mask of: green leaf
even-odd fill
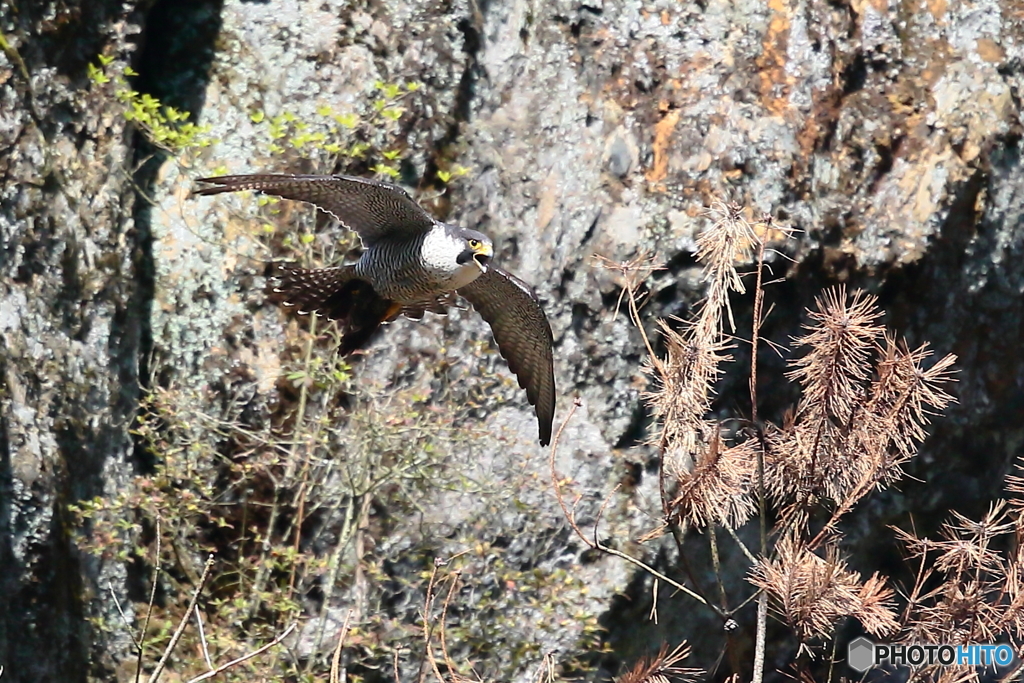
[[[353,113],[343,114],[334,116],[335,121],[344,127],[350,129],[355,128],[359,122],[359,117]]]
[[[400,174],[397,168],[378,163],[380,164],[375,165],[371,170],[375,173],[388,176],[394,178],[398,177]]]
[[[90,63],[87,66],[87,76],[90,80],[98,85],[103,85],[109,82],[110,80],[101,69]]]

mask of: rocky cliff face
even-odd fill
[[[211,403],[194,409],[212,414],[230,382],[255,406],[275,402],[287,322],[260,294],[267,252],[253,198],[190,199],[193,179],[217,171],[330,171],[327,152],[275,152],[268,122],[286,113],[303,122],[323,118],[322,110],[366,112],[378,82],[422,84],[388,141],[402,150],[402,181],[436,194],[436,172],[458,163],[472,170],[430,205],[447,219],[494,236],[501,262],[536,286],[554,328],[562,421],[575,394],[583,397],[557,461],[589,493],[607,491],[628,472],[636,485],[617,499],[613,529],[624,538],[653,526],[646,514],[657,514],[654,451],[642,445],[648,420],[640,400],[642,345],[617,303],[621,282],[595,258],[621,261],[648,250],[667,268],[651,276],[646,319],[686,314],[700,292],[693,236],[706,225],[701,208],[719,198],[775,214],[802,232],[776,260],[769,334],[781,342],[798,330],[802,310],[827,283],[843,282],[877,291],[894,327],[911,339],[960,356],[959,404],[937,427],[912,473],[923,481],[864,505],[850,534],[857,568],[870,569],[894,559],[888,541],[868,530],[914,517],[931,526],[951,507],[974,513],[997,493],[1022,444],[1024,293],[1024,175],[1021,171],[1021,91],[1024,84],[1024,13],[1014,2],[632,2],[257,2],[117,3],[71,1],[0,4],[0,29],[9,45],[0,61],[0,372],[0,660],[6,679],[77,681],[106,676],[124,656],[128,638],[96,629],[97,618],[119,621],[107,588],[126,599],[132,588],[123,562],[80,554],[71,540],[67,504],[121,490],[144,463],[129,432],[143,387],[187,387]],[[501,359],[478,344],[488,330],[474,315],[457,313],[444,320],[398,322],[354,370],[356,381],[436,386],[454,379],[470,393],[474,376],[462,358],[503,375]],[[512,385],[497,388],[500,409],[476,411],[476,427],[503,440],[465,448],[475,474],[491,481],[528,476],[516,499],[532,511],[525,516],[505,511],[500,529],[481,533],[525,539],[565,528],[546,483],[547,460],[535,444],[533,415]],[[123,117],[123,104],[88,78],[86,66],[102,53],[141,72],[135,85],[207,122],[216,143],[183,160],[156,156]],[[645,600],[644,583],[616,560],[514,545],[510,551],[582,577],[592,588],[586,607],[606,614],[610,642],[631,659],[646,609],[612,602],[617,592]],[[418,539],[474,519],[473,495],[438,495],[425,502]],[[765,413],[777,418],[794,395],[769,359],[762,392]],[[700,641],[709,619],[695,610],[663,620],[677,637]],[[741,380],[723,387],[722,415],[734,415],[745,390]],[[295,211],[320,245],[335,239],[332,227]],[[570,629],[545,645],[564,654],[578,635]]]

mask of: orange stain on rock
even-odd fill
[[[654,158],[654,166],[644,175],[649,182],[658,182],[667,176],[668,168],[668,154],[675,128],[678,123],[680,116],[680,110],[669,110],[655,126],[654,139],[652,146]]]
[[[790,17],[790,8],[785,0],[769,0],[769,6],[773,14],[762,42],[763,48],[761,55],[754,61],[760,70],[759,77],[761,99],[767,110],[773,114],[780,115],[788,108],[788,95],[791,79],[785,71],[788,36],[791,24]]]

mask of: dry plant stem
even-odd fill
[[[762,683],[764,667],[767,613],[767,594],[762,591],[758,597],[757,604],[757,628],[755,642],[754,670],[753,672],[752,683]]]
[[[753,564],[756,564],[758,560],[751,552],[746,545],[738,536],[734,530],[728,527],[723,527],[728,534],[732,538],[746,558]]]
[[[686,576],[694,586],[694,590],[700,597],[703,603],[712,608],[724,622],[729,616],[722,613],[707,596],[707,592],[698,579],[688,559],[688,553],[684,553],[684,533],[681,523],[677,524],[670,524],[666,522],[673,536],[679,555],[679,562]],[[663,495],[663,502],[666,500]]]
[[[354,535],[355,540],[354,556],[355,565],[353,581],[354,597],[356,602],[357,614],[361,617],[365,616],[369,599],[369,587],[363,563],[366,553],[366,533],[369,526],[369,519],[372,506],[373,496],[366,492],[360,499],[360,509]]]
[[[201,615],[201,611],[197,609],[194,613],[200,638],[201,647],[205,661],[209,669],[214,669],[214,665],[213,665],[209,655],[208,647],[205,632]]]
[[[167,646],[153,673],[148,680],[148,683],[156,683],[176,645],[181,637],[208,578],[214,563],[214,554],[209,554],[202,574],[185,613]]]
[[[707,529],[711,558],[717,585],[719,589],[720,604],[723,614],[729,613],[727,595],[721,573],[721,567],[717,537],[714,524],[709,524]]]
[[[722,578],[721,565],[715,525],[714,523],[707,525],[707,531],[714,574],[719,591],[720,609],[719,614],[724,619],[726,615],[733,613],[729,608],[726,589]],[[735,649],[727,646],[726,649],[730,658],[730,664],[735,672],[740,666]],[[732,640],[728,633],[726,637],[727,642]]]
[[[569,510],[561,490],[562,481],[555,467],[555,456],[560,439],[564,430],[576,411],[582,404],[580,399],[576,398],[570,411],[558,430],[550,448],[549,466],[552,483],[557,500],[566,518],[574,532],[588,547],[620,558],[642,569],[656,579],[661,580],[701,603],[712,608],[724,618],[718,608],[690,589],[664,575],[640,560],[620,551],[597,542],[596,529],[593,541],[588,537],[578,525],[575,520],[575,514]]]
[[[135,683],[139,683],[142,669],[146,632],[147,632],[155,601],[155,595],[159,574],[161,555],[161,519],[159,515],[156,516],[156,532],[155,541],[156,549],[153,573],[151,581],[151,590],[148,602],[146,615],[138,641],[137,665],[136,668]]]
[[[831,655],[829,661],[829,665],[827,681],[826,683],[832,683],[834,671],[834,666],[836,662],[836,657],[838,645],[838,638],[833,637],[833,646]]]
[[[108,589],[114,602],[116,608],[119,613],[131,639],[137,651],[141,649],[141,645],[132,632],[131,634],[131,624],[124,613],[112,584],[112,582],[108,581]]]
[[[728,616],[732,616],[738,613],[749,604],[760,597],[764,590],[759,589],[753,593],[729,611]]]
[[[328,576],[324,586],[324,598],[322,602],[323,606],[320,616],[320,624],[317,635],[316,648],[318,651],[323,639],[326,622],[324,611],[331,601],[342,563],[342,557],[348,542],[351,537],[355,514],[354,500],[352,500],[346,509],[344,518],[334,553],[332,553],[329,563]]]
[[[440,558],[435,558],[433,567],[426,591],[423,612],[424,651],[425,657],[421,660],[417,678],[417,683],[423,683],[427,674],[423,667],[425,661],[430,663],[435,675],[440,683],[445,683],[436,664],[431,652],[432,632],[432,623],[430,619],[430,614],[433,603],[433,593],[439,567],[444,563]]]
[[[281,643],[287,637],[296,629],[296,624],[292,624],[272,641],[257,649],[240,657],[230,661],[220,666],[216,669],[205,673],[197,677],[190,679],[187,683],[199,683],[214,677],[233,667],[257,656]]]
[[[758,423],[757,388],[757,375],[759,335],[762,318],[764,294],[762,281],[764,265],[765,241],[771,220],[769,215],[762,223],[765,227],[765,235],[758,237],[758,250],[756,283],[754,293],[754,303],[751,348],[751,365],[749,389],[751,400],[751,420],[758,435],[757,463],[760,548],[761,558],[767,558],[767,542],[766,499],[764,477],[764,443],[762,437],[763,433]],[[755,644],[754,666],[752,683],[761,683],[763,676],[765,653],[767,614],[767,594],[762,591],[758,598]]]
[[[456,667],[454,662],[451,657],[447,647],[445,630],[446,626],[446,619],[448,608],[458,584],[460,575],[457,571],[451,578],[449,589],[442,606],[439,629],[439,639],[445,663],[451,675],[457,672]]]
[[[352,611],[350,608],[347,613],[341,630],[339,635],[338,642],[333,655],[330,674],[330,683],[339,683],[340,660],[344,642],[347,636]],[[396,681],[400,680],[396,678]]]
[[[660,580],[654,579],[652,586],[652,595],[651,604],[652,604],[648,619],[656,625],[658,624],[658,615],[657,611],[658,601],[658,589],[660,585]]]
[[[307,446],[304,450],[301,479],[298,496],[297,513],[293,523],[294,529],[294,535],[293,549],[297,557],[300,548],[302,524],[305,511],[306,492],[309,470],[310,447]],[[291,473],[298,451],[300,441],[296,433],[300,429],[305,418],[305,411],[308,398],[308,383],[304,380],[300,393],[299,406],[293,431],[293,441],[290,455],[288,472]],[[308,374],[312,358],[312,354],[316,338],[316,331],[317,315],[313,314],[310,318],[310,337],[306,350],[304,365]],[[291,600],[294,590],[297,567],[293,564],[289,575],[288,596]]]

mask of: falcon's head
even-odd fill
[[[487,271],[493,254],[493,247],[490,238],[479,232],[444,223],[437,223],[436,227],[425,236],[421,248],[421,258],[424,266],[443,282],[448,289],[457,289],[468,284]]]
[[[460,228],[457,234],[462,243],[462,249],[456,260],[459,265],[473,264],[479,269],[481,273],[486,272],[493,255],[493,244],[489,237],[480,232],[468,229]]]

